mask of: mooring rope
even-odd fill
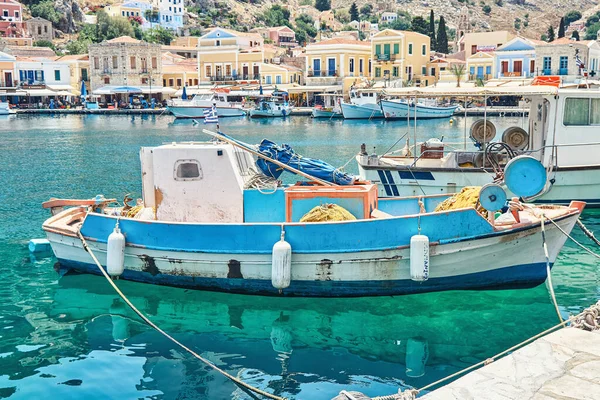
[[[585,251],[591,255],[599,259],[600,259],[600,255],[599,255],[586,247],[579,242],[561,228],[556,222],[549,218],[547,219],[552,223],[564,234],[576,244]]]
[[[208,360],[204,358],[171,336],[159,327],[134,306],[131,302],[116,285],[108,274],[104,269],[88,245],[80,230],[77,233],[85,251],[91,256],[94,262],[102,274],[125,303],[148,325],[160,333],[168,339],[214,370],[226,377],[242,388],[271,399],[280,400],[285,400],[285,398],[274,395],[252,386],[235,377],[218,367]]]
[[[546,264],[547,280],[549,290],[553,304],[559,320],[565,326],[565,322],[561,316],[553,287],[551,270],[548,249],[546,240],[545,229],[545,219],[547,218],[542,212],[541,223],[541,230],[543,245],[544,255],[545,253]]]
[[[599,240],[595,237],[593,232],[588,229],[581,221],[579,218],[576,223],[588,238],[590,238],[596,245],[600,246],[600,240]]]

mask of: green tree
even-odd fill
[[[331,0],[315,0],[315,8],[319,10],[319,11],[323,11],[330,10],[331,8]]]
[[[31,6],[30,10],[33,17],[38,17],[43,18],[53,23],[53,24],[57,24],[60,20],[60,16],[56,10],[54,6],[54,2],[51,0],[45,0]]]
[[[600,21],[596,23],[591,25],[587,27],[586,31],[585,40],[596,40],[597,34],[597,33],[600,29]]]
[[[164,28],[161,26],[157,26],[147,30],[143,34],[143,40],[150,43],[155,43],[167,45],[170,45],[171,41],[175,38],[175,34],[172,30]]]
[[[266,25],[271,27],[284,25],[291,27],[290,18],[290,12],[288,9],[284,8],[277,4],[276,4],[263,13],[263,15],[259,17]]]
[[[444,16],[440,16],[438,27],[436,46],[436,51],[446,54],[450,53],[449,52],[448,39],[446,28]]]
[[[553,27],[552,25],[548,28],[546,36],[547,35],[548,42],[551,42],[555,40],[555,32]]]
[[[456,87],[460,87],[460,83],[466,71],[466,66],[463,64],[452,64],[449,70],[450,70],[451,74],[455,77],[457,83]]]
[[[360,8],[360,14],[363,19],[368,19],[371,15],[373,10],[373,6],[370,4],[368,3],[366,4]]]
[[[573,31],[572,35],[571,36],[572,39],[576,41],[579,41],[580,40],[580,36],[578,31]]]
[[[314,26],[314,22],[313,18],[306,14],[300,14],[295,20],[296,26],[295,31],[297,40],[300,44],[304,44],[317,35],[317,30]]]
[[[352,3],[352,4],[349,11],[350,15],[350,20],[352,21],[357,20],[355,21],[359,21],[360,18],[359,15],[358,7],[357,7],[356,3]]]
[[[88,46],[92,43],[90,40],[86,39],[80,40],[82,39],[77,39],[79,40],[72,40],[67,43],[65,49],[69,54],[84,54],[88,53]]]
[[[436,50],[435,28],[435,22],[434,13],[433,9],[430,10],[429,25],[428,36],[430,37],[432,50]]]
[[[569,25],[573,22],[578,20],[582,18],[582,13],[576,10],[573,10],[564,15],[564,22],[565,26]]]
[[[412,18],[411,25],[411,30],[422,34],[427,35],[429,30],[428,24],[424,18],[420,16],[417,16]]]
[[[558,34],[558,38],[563,38],[565,35],[565,21],[563,16],[560,20]]]
[[[482,10],[486,15],[490,15],[490,14],[492,10],[490,6],[486,4],[484,6],[483,4]]]
[[[347,9],[343,8],[341,9],[337,9],[335,12],[335,18],[342,23],[347,23],[351,21],[350,19],[350,15]]]
[[[55,47],[52,41],[46,40],[38,40],[33,43],[33,46],[38,47],[45,47],[50,48],[55,51]]]

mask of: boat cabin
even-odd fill
[[[357,219],[368,219],[378,206],[376,185],[368,183],[346,186],[320,186],[306,182],[284,186],[279,181],[271,180],[258,171],[253,156],[247,151],[222,142],[176,143],[153,147],[143,147],[140,152],[142,175],[143,200],[146,207],[155,208],[156,220],[175,222],[222,223],[297,222],[314,207],[325,204],[336,204],[346,209]]]

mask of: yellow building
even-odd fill
[[[386,29],[374,35],[371,39],[371,57],[373,61],[371,77],[376,80],[393,80],[412,81],[422,85],[427,85],[434,81],[428,74],[427,66],[430,60],[430,39],[428,36],[414,32]]]
[[[308,85],[323,84],[331,84],[341,80],[347,77],[364,77],[368,78],[370,75],[370,68],[371,48],[368,42],[360,41],[344,38],[334,38],[306,45],[306,82]]]
[[[479,79],[488,80],[493,78],[493,74],[495,70],[495,59],[494,52],[481,52],[481,51],[474,54],[467,58],[466,63],[466,79],[471,80],[475,80]]]
[[[261,66],[261,82],[266,85],[275,84],[275,85],[282,84],[300,84],[302,81],[303,70],[289,65],[279,64],[263,63]]]
[[[16,83],[14,74],[15,68],[16,57],[6,53],[0,51],[0,87],[7,88],[15,87]]]
[[[124,5],[123,3],[118,5],[112,5],[108,6],[103,9],[109,16],[114,17],[120,16],[123,17],[131,17],[135,16],[144,17],[143,12],[139,7]]]
[[[479,52],[494,52],[499,47],[512,40],[515,36],[513,33],[506,31],[494,31],[490,32],[474,32],[465,34],[459,41],[459,51],[465,51],[465,59],[467,59],[471,56]]]
[[[241,83],[260,82],[261,68],[266,60],[270,61],[280,53],[286,51],[273,46],[264,45],[264,38],[259,34],[238,32],[228,29],[216,28],[199,38],[198,50],[198,66],[200,83],[214,83],[237,82]]]
[[[185,86],[199,86],[198,69],[198,65],[196,60],[188,59],[179,55],[170,53],[162,53],[162,85],[165,87],[169,87],[178,90]]]
[[[89,56],[88,54],[82,54],[80,55],[67,55],[56,58],[56,62],[65,63],[69,65],[70,73],[70,85],[72,89],[70,91],[77,94],[80,94],[81,82],[84,81],[86,85],[87,90],[90,91]],[[65,87],[64,90],[70,90]]]

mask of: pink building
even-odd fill
[[[5,37],[16,37],[24,35],[24,29],[22,15],[22,6],[18,1],[12,0],[0,0],[0,36]]]
[[[295,32],[290,28],[286,26],[280,26],[276,27],[268,28],[268,34],[269,38],[276,46],[285,47],[293,47],[297,46],[297,40],[296,42]]]

